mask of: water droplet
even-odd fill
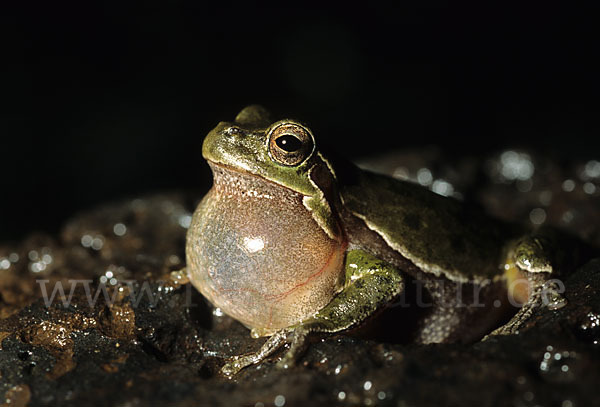
[[[454,193],[454,189],[453,185],[446,181],[442,179],[439,179],[434,181],[431,188],[433,192],[443,196],[450,196]]]
[[[510,181],[519,180],[523,181],[528,180],[534,175],[535,167],[529,155],[525,153],[520,153],[510,150],[502,153],[500,159],[499,171],[501,176],[506,180]]]
[[[38,273],[45,270],[47,265],[46,264],[46,263],[40,261],[38,262],[34,262],[30,264],[30,270],[35,273]]]
[[[179,225],[184,228],[188,229],[190,227],[192,219],[192,216],[189,214],[186,214],[179,216],[178,221]]]
[[[562,189],[566,192],[571,192],[573,191],[575,187],[575,182],[569,178],[562,183]]]
[[[113,233],[117,236],[122,236],[126,234],[127,228],[123,223],[116,223],[113,227]]]
[[[82,246],[87,248],[91,247],[93,241],[93,237],[90,235],[86,234],[82,236],[81,241]]]
[[[535,225],[540,225],[545,222],[546,218],[546,213],[544,209],[540,208],[534,208],[530,213],[529,218],[530,216],[530,221]]]
[[[592,329],[600,327],[600,315],[597,314],[592,312],[589,312],[586,316],[587,320],[580,325],[581,329],[585,330]]]
[[[97,237],[94,237],[91,243],[91,248],[95,250],[99,250],[103,247],[104,243],[104,241],[103,237],[99,236],[95,236]]]
[[[422,185],[427,186],[431,184],[433,180],[433,177],[431,171],[427,168],[422,168],[418,170],[417,175],[417,182]]]
[[[32,261],[37,261],[39,259],[39,255],[37,251],[35,250],[31,250],[28,254],[29,259]]]
[[[280,407],[284,406],[286,401],[284,396],[282,395],[277,395],[274,400],[274,403],[276,407]]]
[[[600,161],[592,160],[587,162],[584,169],[584,173],[583,175],[587,178],[599,178],[600,176]]]
[[[591,195],[595,193],[596,191],[596,186],[591,182],[587,182],[583,184],[583,189],[585,193]]]
[[[573,210],[568,210],[563,213],[561,220],[566,224],[570,223],[574,218],[575,216]]]

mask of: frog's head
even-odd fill
[[[331,166],[317,149],[312,131],[303,124],[295,120],[287,119],[271,122],[268,111],[260,106],[253,105],[245,108],[237,115],[234,122],[220,122],[205,138],[202,149],[203,157],[212,165],[217,165],[231,170],[259,176],[274,183],[304,195],[304,206],[313,213],[315,219],[331,238],[339,235],[339,229],[335,220],[330,203],[335,189],[335,175]]]

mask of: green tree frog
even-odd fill
[[[278,365],[291,366],[310,331],[332,333],[355,327],[418,282],[427,297],[428,307],[413,334],[415,341],[425,343],[475,340],[499,325],[501,316],[499,310],[509,295],[524,306],[497,333],[513,333],[540,302],[540,287],[553,273],[550,239],[542,234],[524,234],[521,229],[486,217],[456,200],[438,195],[418,185],[363,171],[350,164],[327,157],[317,146],[313,132],[301,122],[288,119],[271,122],[268,111],[258,106],[249,106],[241,111],[233,122],[221,122],[204,139],[202,151],[214,174],[214,185],[197,207],[187,234],[186,252],[187,272],[190,281],[211,303],[249,328],[253,337],[269,337],[258,352],[234,357],[223,368],[223,374],[232,375],[247,366],[260,362],[286,344],[290,347]],[[511,284],[519,280],[525,284]]]

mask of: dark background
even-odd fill
[[[598,13],[590,9],[567,8],[526,2],[519,6],[452,6],[450,2],[427,0],[396,6],[365,2],[358,6],[294,7],[263,8],[251,2],[218,6],[193,1],[87,2],[46,2],[3,5],[0,14],[1,107],[0,114],[0,240],[15,240],[35,229],[54,231],[72,213],[103,202],[160,190],[207,188],[211,176],[201,157],[201,139],[219,120],[230,120],[247,103],[262,103],[280,116],[292,116],[309,123],[318,137],[350,157],[402,148],[435,144],[455,154],[480,154],[505,146],[523,146],[564,158],[599,158],[599,126]]]

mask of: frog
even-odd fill
[[[213,186],[196,207],[186,238],[186,273],[190,282],[212,305],[249,328],[252,338],[267,338],[256,352],[232,356],[220,371],[230,378],[248,366],[261,363],[280,350],[286,349],[276,366],[287,368],[293,366],[311,334],[331,334],[348,331],[360,326],[408,292],[417,291],[428,299],[420,307],[425,309],[411,333],[412,341],[423,344],[472,341],[495,335],[516,333],[538,306],[548,303],[561,304],[561,288],[554,283],[558,264],[555,234],[500,221],[456,199],[439,195],[418,184],[363,170],[317,145],[313,130],[296,119],[272,120],[268,110],[257,104],[243,109],[232,122],[221,122],[203,139],[202,154],[213,173]]]

